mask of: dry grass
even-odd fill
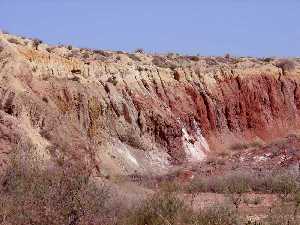
[[[296,217],[293,216],[293,214],[291,214],[291,209],[289,206],[281,205],[280,206],[274,207],[268,215],[268,217],[263,221],[262,225],[299,225],[300,223],[300,219]]]
[[[300,202],[299,180],[297,175],[287,170],[268,172],[234,171],[220,176],[202,178],[197,176],[184,190],[180,183],[169,181],[161,182],[157,191],[147,199],[141,202],[136,208],[124,213],[111,203],[111,190],[106,185],[102,185],[90,178],[91,170],[82,164],[71,165],[64,161],[54,170],[50,170],[40,167],[40,163],[31,151],[24,150],[24,154],[17,154],[12,158],[11,167],[5,176],[3,189],[1,190],[0,219],[5,224],[79,224],[99,224],[138,225],[142,224],[153,225],[171,224],[178,225],[234,225],[251,224],[270,225],[289,224],[294,225],[299,224],[298,209]],[[261,204],[262,199],[258,197],[250,200],[242,196],[247,193],[276,193],[282,200],[280,209],[276,206],[269,211],[264,212],[268,217],[256,223],[245,221],[240,210],[242,201],[247,204],[257,205]],[[189,202],[185,202],[185,198],[178,197],[186,190],[193,194],[201,192],[210,192],[223,193],[231,203],[226,205],[211,205],[197,210],[190,208]],[[289,207],[283,211],[283,207]]]
[[[276,65],[277,67],[282,69],[283,73],[286,73],[287,71],[291,71],[295,69],[295,63],[292,61],[288,59],[281,59]]]
[[[119,224],[122,225],[145,225],[143,224],[152,225],[209,225],[237,225],[239,220],[234,212],[227,206],[215,206],[201,210],[197,212],[193,211],[188,207],[184,203],[184,202],[171,193],[159,192],[141,204],[136,210],[132,211],[125,215],[124,219],[121,220]]]
[[[4,206],[0,207],[0,217],[4,224],[79,224],[85,222],[91,223],[97,218],[105,218],[107,213],[106,204],[110,196],[109,188],[104,185],[97,183],[90,179],[90,170],[79,164],[75,167],[68,165],[64,165],[56,170],[49,170],[41,168],[39,163],[31,152],[27,152],[22,157],[15,155],[11,161],[11,166],[6,175],[3,183],[3,187],[0,194],[2,202],[6,202]]]
[[[4,189],[1,190],[0,219],[6,223],[11,224],[99,224],[138,225],[142,224],[153,225],[171,224],[178,225],[202,225],[206,224],[215,225],[259,224],[261,225],[298,224],[297,210],[300,204],[300,195],[298,189],[297,177],[288,171],[276,171],[276,173],[266,173],[258,174],[244,171],[232,172],[223,176],[207,178],[195,178],[189,188],[190,193],[207,192],[213,192],[224,193],[232,203],[228,205],[214,205],[194,211],[189,206],[182,198],[177,197],[183,190],[179,183],[170,181],[161,182],[158,192],[139,204],[136,208],[121,214],[115,206],[109,206],[111,191],[107,186],[99,184],[90,179],[90,170],[78,163],[75,167],[62,163],[58,170],[50,171],[41,169],[30,151],[25,158],[21,158],[17,155],[12,160],[11,168],[6,175]],[[277,208],[272,209],[265,220],[255,223],[245,221],[238,210],[242,201],[247,204],[259,205],[263,199],[257,198],[250,200],[242,197],[245,192],[259,192],[276,193],[285,197],[289,196],[288,213]],[[282,198],[285,205],[286,198]],[[232,210],[234,205],[237,210]],[[113,219],[109,220],[113,214]]]
[[[237,215],[230,207],[225,205],[224,206],[220,205],[222,206],[213,206],[206,209],[200,211],[198,215],[196,215],[191,224],[196,225],[235,225],[239,224],[240,220]]]
[[[260,140],[255,140],[252,142],[247,142],[249,143],[242,142],[240,143],[236,143],[230,146],[230,149],[235,151],[244,150],[250,148],[260,148],[265,144]]]
[[[297,176],[293,172],[284,170],[278,171],[268,172],[235,171],[227,173],[220,176],[200,178],[196,177],[187,188],[187,191],[192,193],[197,192],[230,193],[244,193],[248,192],[269,193],[274,193],[279,195],[283,199],[290,197],[299,187],[299,182]]]
[[[139,225],[143,224],[152,225],[177,224],[184,224],[187,222],[189,213],[188,209],[185,206],[182,200],[178,199],[175,195],[168,193],[158,193],[152,197],[141,204],[136,210],[129,212],[119,224],[126,225]]]

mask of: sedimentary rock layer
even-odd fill
[[[234,143],[247,142],[257,139],[268,141],[299,128],[300,92],[300,59],[289,60],[223,57],[191,57],[172,54],[164,55],[151,55],[143,53],[130,53],[103,51],[61,46],[52,47],[45,44],[38,45],[32,40],[0,33],[0,150],[3,168],[6,164],[9,156],[15,149],[33,148],[39,157],[50,165],[55,165],[60,158],[72,162],[82,162],[93,166],[96,172],[124,174],[137,171],[143,173],[163,173],[172,165],[189,161],[203,160],[209,151],[228,147]],[[289,63],[293,65],[286,68],[284,63]]]

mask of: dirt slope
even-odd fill
[[[191,57],[172,54],[165,56],[140,53],[131,54],[122,52],[97,51],[61,46],[52,47],[29,39],[17,37],[6,34],[0,34],[0,145],[1,165],[4,169],[7,165],[8,158],[14,149],[33,148],[40,159],[52,167],[60,158],[73,162],[81,162],[94,167],[95,173],[104,175],[111,174],[149,173],[160,174],[165,173],[172,165],[190,161],[199,161],[204,159],[208,153],[223,148],[227,148],[233,144],[252,141],[258,139],[268,142],[274,138],[281,137],[299,128],[300,92],[300,58],[291,60],[219,57]]]

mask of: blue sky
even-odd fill
[[[294,0],[152,0],[145,1],[140,0],[0,0],[0,27],[12,33],[39,38],[51,44],[70,44],[82,47],[131,51],[137,48],[143,48],[149,52],[177,52],[185,54],[216,55],[223,55],[227,53],[239,56],[300,56],[300,0]]]

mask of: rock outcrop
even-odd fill
[[[234,143],[247,142],[259,138],[267,142],[299,128],[300,102],[300,59],[292,59],[287,61],[291,66],[283,67],[284,61],[277,59],[269,59],[217,57],[194,57],[174,55],[150,55],[143,53],[130,53],[93,50],[62,46],[52,47],[29,39],[17,37],[6,34],[0,34],[0,144],[1,166],[5,168],[9,156],[15,149],[32,148],[41,159],[49,161],[49,165],[55,164],[59,158],[72,162],[83,162],[93,166],[96,172],[104,174],[126,174],[135,172],[146,173],[165,173],[170,166],[188,161],[204,160],[208,152],[221,148],[227,148]]]

